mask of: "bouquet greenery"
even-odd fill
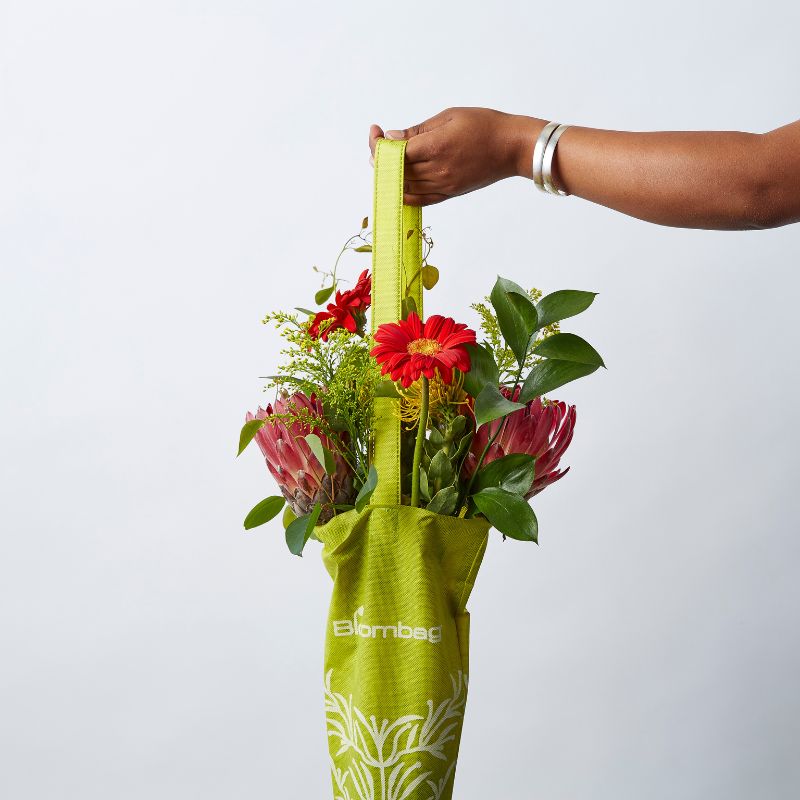
[[[464,518],[482,516],[505,537],[537,542],[538,524],[528,500],[569,472],[558,465],[573,436],[576,408],[546,395],[604,365],[599,353],[583,338],[560,330],[561,321],[585,311],[597,296],[591,291],[563,290],[544,295],[536,289],[526,290],[507,278],[498,277],[488,297],[472,306],[479,316],[482,342],[467,325],[438,314],[422,320],[408,289],[402,305],[402,319],[379,326],[373,337],[367,334],[367,315],[371,300],[371,276],[365,269],[349,290],[337,272],[343,254],[372,252],[366,217],[359,233],[347,240],[331,272],[322,272],[324,285],[315,295],[316,311],[305,308],[268,313],[263,321],[275,326],[285,341],[284,362],[276,375],[268,376],[267,390],[276,390],[276,400],[248,416],[240,434],[239,453],[255,438],[281,493],[258,502],[243,521],[247,530],[265,523],[283,511],[287,545],[298,556],[317,527],[341,512],[366,507],[380,477],[369,459],[375,397],[396,396],[401,420],[402,503],[439,514]],[[428,260],[433,245],[428,228],[419,231],[423,244],[422,265],[408,286],[419,280],[428,291],[438,282],[438,271]]]

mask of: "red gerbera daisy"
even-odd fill
[[[377,344],[370,352],[381,365],[382,375],[390,374],[393,381],[400,381],[406,389],[422,375],[430,379],[438,369],[441,380],[447,384],[452,382],[452,370],[456,369],[466,373],[470,368],[470,358],[465,345],[476,343],[475,332],[463,324],[439,315],[433,315],[423,324],[418,315],[412,311],[406,320],[380,325],[374,337]]]
[[[366,320],[365,311],[370,306],[371,278],[366,269],[360,276],[354,288],[343,292],[337,291],[335,297],[335,302],[328,304],[327,310],[317,313],[309,328],[309,334],[313,339],[322,338],[326,342],[331,331],[342,328],[354,333],[363,329]],[[329,324],[320,332],[320,324],[328,320],[334,320]]]

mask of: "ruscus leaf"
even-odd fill
[[[546,359],[533,367],[526,378],[518,399],[524,404],[534,398],[548,393],[570,382],[595,372],[600,366],[593,364],[584,364],[557,359]]]
[[[519,365],[524,363],[531,337],[531,332],[525,319],[510,299],[509,294],[526,294],[522,288],[512,281],[498,277],[490,295],[490,300],[494,308],[500,330],[506,342],[512,351]]]
[[[464,389],[472,398],[477,397],[483,388],[488,385],[497,386],[499,381],[499,370],[491,351],[487,346],[479,345],[465,345],[470,357],[471,368],[464,376]]]
[[[579,336],[571,333],[558,333],[543,339],[534,349],[534,353],[541,356],[595,366],[605,366],[601,356],[590,344]]]
[[[540,300],[536,306],[538,317],[538,327],[542,328],[553,323],[576,315],[587,309],[595,299],[597,293],[577,290],[560,290],[547,295]]]
[[[271,496],[266,498],[253,507],[244,520],[244,527],[246,531],[266,523],[278,515],[285,505],[285,498],[282,496]]]
[[[495,384],[487,384],[479,393],[475,399],[474,411],[477,426],[493,421],[524,407],[521,403],[513,402],[504,396]]]
[[[531,489],[535,476],[535,457],[521,453],[512,453],[492,461],[481,468],[476,477],[474,487],[476,492],[491,487],[495,487],[503,489],[514,494],[523,496]]]
[[[538,542],[538,525],[535,514],[526,500],[518,495],[496,487],[490,487],[473,494],[472,499],[479,510],[495,528],[506,536],[520,540]]]
[[[320,503],[316,503],[311,513],[297,518],[286,528],[285,534],[287,545],[291,553],[298,556],[302,556],[302,552],[305,545],[312,534],[317,521],[321,513],[322,508]]]

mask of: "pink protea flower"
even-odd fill
[[[354,502],[353,473],[327,436],[318,427],[304,421],[280,418],[283,414],[298,414],[312,418],[323,416],[322,405],[313,394],[310,398],[300,391],[290,396],[284,393],[265,409],[259,407],[257,414],[247,413],[246,421],[256,418],[269,420],[258,431],[255,438],[265,458],[268,469],[295,514],[301,516],[311,512],[317,501],[323,506],[319,521],[327,521],[333,514],[332,504],[349,504]],[[317,434],[324,446],[333,454],[335,470],[333,475],[328,475],[303,437],[312,433]]]
[[[487,453],[483,463],[487,464],[505,455],[523,452],[536,458],[534,483],[525,497],[529,499],[565,475],[570,469],[558,470],[559,460],[572,440],[576,419],[576,408],[563,402],[543,402],[539,396],[527,403],[525,407],[509,415],[504,428]],[[464,476],[469,479],[474,471],[477,461],[491,436],[496,432],[501,420],[479,426],[463,465]],[[519,388],[512,394],[510,390],[503,389],[503,394],[515,401],[519,393]]]

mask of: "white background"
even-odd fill
[[[318,285],[311,264],[327,266],[372,207],[367,126],[407,127],[451,105],[482,105],[600,128],[767,130],[797,119],[800,7],[796,2],[346,3],[0,0],[1,548],[0,795],[13,800],[322,798],[330,796],[321,688],[322,643],[330,583],[313,542],[303,560],[288,555],[279,521],[245,535],[242,515],[274,488],[255,449],[233,459],[243,413],[264,399],[258,377],[275,369],[279,340],[259,322],[265,311],[307,304]],[[800,793],[800,644],[797,327],[799,228],[731,234],[664,229],[573,199],[546,198],[519,178],[425,211],[442,277],[426,308],[475,322],[467,305],[488,291],[497,273],[543,289],[578,288],[601,292],[593,308],[566,328],[590,338],[610,367],[560,393],[579,407],[576,437],[565,459],[572,474],[537,498],[541,547],[493,538],[473,597],[471,690],[456,785],[458,799],[789,800]],[[344,267],[354,276],[367,262],[353,256]]]

